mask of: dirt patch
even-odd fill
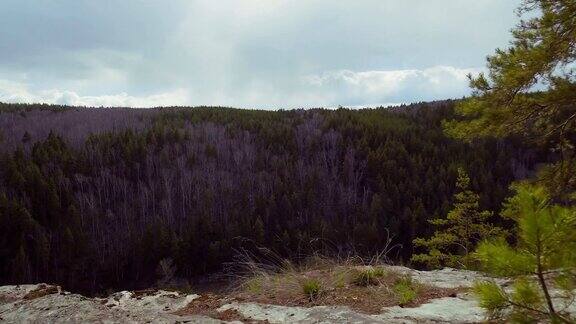
[[[198,315],[202,315],[210,317],[213,317],[218,315],[217,309],[223,305],[221,297],[211,294],[207,294],[193,300],[186,306],[173,313],[176,315],[180,315],[180,316],[193,314]]]
[[[459,293],[463,293],[468,289],[464,288],[442,288],[430,286],[426,286],[420,285],[424,287],[418,294],[415,299],[411,302],[402,306],[405,307],[417,307],[428,302],[433,299],[445,298],[446,297],[451,297],[455,298]]]
[[[229,309],[219,312],[218,309],[225,304],[233,300],[228,298],[213,294],[208,294],[195,299],[186,306],[173,313],[173,314],[181,316],[190,315],[201,315],[224,321],[240,321],[244,323],[268,323],[268,321],[253,320],[244,316],[236,310],[232,309]]]
[[[156,289],[150,288],[152,289],[148,289],[132,291],[132,296],[130,297],[137,299],[141,299],[142,297],[149,296],[153,295],[159,291]]]
[[[294,296],[290,294],[277,293],[255,294],[240,293],[235,296],[238,301],[245,302],[252,302],[285,306],[298,306],[302,307],[325,306],[347,306],[354,310],[367,314],[377,314],[381,312],[382,308],[400,305],[398,299],[394,294],[390,292],[388,287],[376,286],[370,287],[351,287],[321,291],[317,299],[312,300],[303,296]],[[416,307],[426,303],[432,299],[455,296],[462,289],[448,289],[429,287],[421,288],[415,299],[401,306],[404,307]]]
[[[47,295],[54,294],[59,292],[59,290],[58,286],[49,286],[44,284],[40,284],[36,289],[32,290],[26,294],[23,298],[25,300],[31,300],[42,297]]]
[[[262,324],[266,324],[270,322],[267,320],[255,320],[248,318],[247,318],[241,314],[241,313],[234,309],[228,309],[226,310],[218,313],[218,316],[214,318],[221,320],[229,322],[232,321],[240,321],[243,323]]]

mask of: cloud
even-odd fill
[[[482,68],[459,68],[448,66],[436,66],[420,70],[416,69],[396,70],[353,71],[347,70],[331,71],[316,75],[308,75],[303,78],[303,82],[314,88],[332,100],[341,101],[342,104],[356,106],[368,102],[406,102],[405,98],[409,98],[413,101],[460,97],[469,94],[467,74],[475,75],[482,71]]]
[[[82,95],[72,90],[52,89],[32,90],[28,84],[0,79],[0,101],[33,103],[37,102],[85,106],[153,107],[175,105],[188,105],[196,100],[208,105],[223,105],[247,108],[260,108],[264,109],[310,107],[334,107],[340,105],[351,107],[390,105],[415,101],[462,97],[469,94],[467,74],[478,74],[483,68],[457,68],[449,66],[437,66],[423,69],[355,71],[347,70],[328,71],[323,73],[302,76],[293,82],[298,85],[292,94],[281,93],[273,85],[256,83],[243,86],[243,92],[233,97],[224,93],[198,94],[192,96],[189,90],[182,88],[144,96],[134,96],[123,93],[94,96]]]
[[[121,93],[112,95],[90,96],[83,96],[73,91],[56,89],[36,91],[31,91],[26,84],[12,82],[5,80],[0,80],[0,102],[25,103],[43,103],[94,107],[138,107],[145,108],[163,106],[170,106],[185,105],[189,102],[188,93],[185,89],[178,89],[168,92],[139,97],[131,96],[125,93]]]
[[[513,11],[520,1],[483,0],[479,1],[447,0],[380,0],[346,1],[315,0],[303,1],[277,0],[174,0],[170,1],[110,0],[63,0],[59,1],[3,0],[0,6],[0,79],[25,84],[29,95],[20,97],[53,100],[112,102],[139,105],[146,102],[179,102],[184,99],[186,105],[221,105],[262,108],[358,105],[386,102],[405,102],[463,96],[468,91],[461,72],[470,67],[482,67],[486,56],[497,47],[507,46],[510,28],[518,21]],[[10,97],[24,90],[12,90]],[[68,97],[58,93],[76,93]],[[57,93],[45,95],[45,91]]]

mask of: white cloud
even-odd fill
[[[320,87],[336,83],[340,83],[355,87],[361,88],[368,92],[376,92],[380,93],[391,94],[403,87],[418,82],[428,83],[432,85],[441,85],[445,82],[455,82],[459,84],[467,81],[467,74],[478,74],[483,69],[479,68],[468,68],[462,69],[449,66],[437,66],[421,70],[413,69],[381,71],[364,71],[358,72],[347,70],[343,70],[327,72],[320,75],[309,75],[304,78],[305,82],[311,85]]]
[[[73,91],[56,89],[33,91],[24,83],[15,82],[4,80],[0,80],[0,102],[36,103],[62,104],[67,105],[97,107],[140,107],[144,108],[162,106],[185,105],[189,103],[189,93],[184,89],[177,89],[172,91],[145,96],[138,97],[122,93],[110,95],[90,96],[81,95]]]
[[[476,74],[483,70],[482,68],[458,68],[450,66],[436,66],[424,69],[355,71],[345,70],[331,71],[316,75],[309,75],[303,78],[304,83],[324,93],[332,93],[334,97],[343,100],[350,98],[353,102],[344,104],[359,105],[365,102],[405,102],[406,94],[410,92],[415,100],[428,100],[459,97],[469,94],[467,74]],[[347,96],[337,96],[343,93]]]
[[[179,105],[183,106],[198,105],[225,105],[243,108],[261,108],[265,109],[311,107],[336,107],[340,105],[350,107],[385,106],[416,101],[455,98],[469,94],[467,75],[480,73],[481,68],[458,68],[450,66],[435,66],[424,69],[386,70],[359,71],[341,70],[309,75],[300,78],[300,86],[290,95],[279,92],[277,88],[270,84],[255,83],[252,87],[245,86],[243,91],[232,97],[223,92],[201,93],[195,92],[193,97],[188,89],[180,88],[150,95],[136,96],[123,92],[115,94],[97,95],[83,95],[74,90],[63,89],[33,90],[26,81],[18,82],[0,79],[0,101],[6,102],[45,103],[101,107],[150,107]]]

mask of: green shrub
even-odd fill
[[[343,288],[346,286],[347,280],[347,274],[349,274],[345,271],[338,271],[334,276],[334,286],[337,288]]]
[[[372,285],[379,285],[380,281],[377,279],[384,277],[386,273],[383,268],[376,268],[368,267],[358,271],[353,278],[352,282],[358,286],[366,287]]]
[[[381,267],[378,267],[374,268],[374,275],[378,278],[384,277],[386,275],[386,271]]]
[[[259,293],[262,291],[263,281],[262,283],[263,279],[260,277],[254,277],[245,282],[245,286],[248,291],[252,293]]]
[[[321,289],[321,283],[316,279],[309,279],[304,282],[303,282],[302,286],[303,292],[311,301],[316,299],[320,295]]]
[[[401,306],[409,303],[414,300],[417,296],[417,289],[411,277],[409,276],[401,276],[395,283],[393,289],[396,294],[398,298],[398,301]]]

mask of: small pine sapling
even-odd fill
[[[480,241],[486,238],[502,235],[506,232],[488,221],[492,216],[492,212],[480,210],[478,194],[470,190],[470,179],[463,169],[459,169],[456,185],[457,189],[455,196],[455,202],[452,209],[444,219],[434,219],[429,222],[437,228],[432,237],[427,239],[417,238],[413,242],[416,247],[424,248],[428,252],[413,255],[412,261],[424,264],[430,268],[439,268],[445,266],[464,268],[470,268],[472,264],[469,255]]]
[[[518,225],[517,245],[511,246],[505,239],[488,240],[481,243],[473,256],[479,260],[484,270],[492,274],[511,277],[515,280],[510,293],[494,282],[477,282],[474,289],[480,300],[480,305],[488,311],[492,318],[500,318],[508,316],[510,320],[522,322],[532,322],[546,317],[553,322],[573,323],[573,321],[564,310],[569,307],[575,297],[576,279],[576,214],[576,208],[551,204],[549,194],[541,187],[525,184],[515,186],[516,195],[509,199],[503,212],[503,216],[513,219]]]

